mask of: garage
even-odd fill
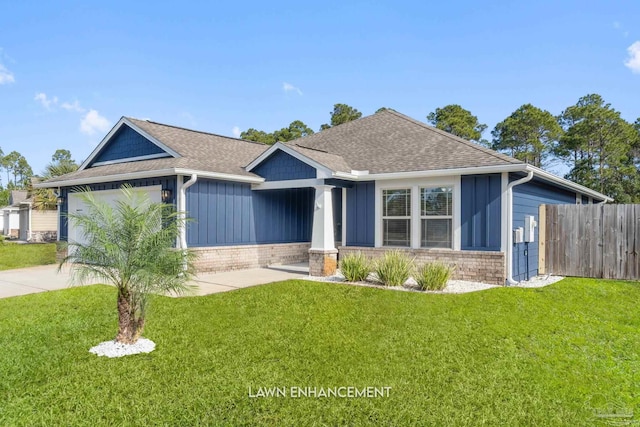
[[[93,191],[93,195],[98,202],[103,202],[116,207],[116,203],[123,198],[122,190],[118,189],[110,190]],[[89,210],[78,194],[74,193],[70,193],[68,199],[68,212],[80,214]],[[152,202],[157,203],[161,203],[161,195],[162,185],[137,187],[131,190],[148,194]],[[86,243],[80,227],[76,225],[72,219],[70,219],[68,229],[68,242]]]

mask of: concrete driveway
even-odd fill
[[[204,273],[198,276],[189,284],[197,286],[195,295],[204,295],[228,291],[278,281],[301,278],[308,275],[308,264],[296,264],[294,265],[273,266],[269,267],[216,273]],[[59,273],[57,265],[46,265],[19,269],[0,271],[0,298],[64,289],[70,287],[70,279],[69,268],[65,268]]]

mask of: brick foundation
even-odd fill
[[[195,263],[198,272],[215,272],[242,269],[264,267],[273,264],[287,264],[292,263],[305,262],[309,260],[309,253],[310,243],[286,243],[282,244],[246,245],[211,247],[196,247],[191,249],[199,255]]]
[[[335,274],[337,269],[337,258],[338,250],[321,250],[309,249],[309,276],[330,276]]]
[[[406,252],[408,256],[414,259],[417,266],[428,262],[437,261],[456,266],[452,275],[452,279],[474,281],[504,286],[506,280],[505,263],[505,255],[503,252],[485,251],[459,251],[436,249],[400,249],[401,251]],[[340,256],[355,252],[359,252],[372,259],[380,258],[388,248],[352,247],[339,247],[339,252]]]

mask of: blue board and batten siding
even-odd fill
[[[501,174],[488,174],[486,175],[470,175],[461,177],[461,250],[499,251],[501,244]]]
[[[123,125],[116,133],[109,142],[98,154],[93,160],[90,166],[95,163],[140,157],[152,155],[160,155],[164,153],[169,158],[169,154],[128,126]]]
[[[252,191],[250,184],[239,183],[207,179],[199,179],[196,183],[187,189],[186,200],[188,216],[192,218],[187,227],[187,242],[189,246],[197,247],[280,243],[309,242],[311,238],[313,211],[314,190],[310,188]]]
[[[352,188],[347,188],[347,195],[346,242],[346,246],[354,246],[373,247],[375,243],[375,182],[373,181],[355,183]]]
[[[539,206],[543,204],[576,204],[576,193],[535,180],[513,187],[513,218],[512,229],[525,226],[525,216],[532,215],[538,223]],[[532,277],[538,274],[539,240],[539,223],[535,230],[535,242],[513,244],[513,278],[518,281],[524,280],[528,277]],[[521,177],[512,175],[510,181],[512,181]],[[528,257],[528,272],[526,267],[527,263]]]
[[[311,166],[280,150],[277,150],[250,172],[252,172],[262,177],[267,181],[275,181],[316,178],[317,174],[316,169]]]
[[[88,188],[95,191],[119,189],[124,184],[128,184],[134,187],[156,186],[160,185],[162,189],[171,191],[171,199],[166,202],[175,204],[176,186],[176,176],[169,176],[167,177],[161,177],[141,179],[125,181],[118,181],[87,185],[80,188]],[[77,191],[78,187],[63,187],[60,194],[64,201],[60,207],[60,240],[67,240],[68,234],[68,202],[69,194]]]

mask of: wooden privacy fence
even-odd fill
[[[640,280],[640,204],[617,205],[591,204],[589,205],[541,205],[539,213],[539,273],[544,274],[556,274],[566,276],[636,280]]]

